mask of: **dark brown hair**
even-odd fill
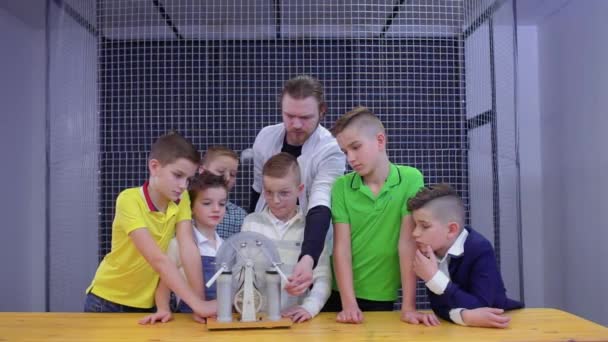
[[[149,155],[149,159],[155,159],[159,161],[161,165],[166,165],[172,163],[181,158],[187,159],[199,166],[201,160],[199,152],[197,150],[190,141],[175,131],[172,131],[160,137],[153,143]]]
[[[307,75],[299,75],[286,81],[283,87],[279,101],[282,101],[285,94],[286,94],[295,99],[303,99],[313,96],[319,104],[319,109],[321,116],[326,108],[324,97],[324,91],[320,82],[314,77]]]
[[[464,216],[465,214],[463,201],[456,191],[449,185],[444,183],[440,183],[433,186],[424,187],[419,190],[414,197],[410,198],[407,202],[407,209],[412,212],[426,206],[430,203],[435,201],[440,202],[445,202],[440,206],[433,206],[433,215],[443,219],[445,221],[452,220],[456,221],[462,225],[464,222]]]
[[[223,176],[219,175],[215,175],[206,171],[205,173],[196,175],[190,179],[190,183],[188,189],[188,191],[191,203],[191,207],[193,206],[196,198],[200,193],[208,189],[213,188],[223,188],[228,194],[228,187],[226,182]]]

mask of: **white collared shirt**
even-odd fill
[[[435,274],[425,285],[434,293],[438,295],[442,295],[450,282],[449,273],[449,263],[452,256],[458,257],[464,253],[464,245],[469,232],[465,229],[462,229],[462,231],[443,257],[438,262],[438,270]],[[462,308],[458,308],[450,310],[450,318],[456,323],[462,325],[466,325],[462,319],[461,314]]]
[[[305,190],[299,197],[299,206],[305,216],[309,209],[321,205],[331,208],[331,188],[336,179],[344,174],[345,170],[346,160],[338,145],[336,140],[327,129],[319,125],[303,145],[301,154],[297,159],[301,173],[302,181],[305,186]],[[283,146],[285,135],[284,123],[264,127],[258,134],[253,145],[254,163],[254,179],[252,188],[261,195],[263,190],[262,178],[262,169],[265,162],[274,155],[280,152]],[[255,212],[261,212],[266,204],[263,194],[257,202]]]
[[[215,257],[217,252],[222,244],[224,240],[219,236],[217,232],[214,232],[215,236],[215,248],[211,241],[206,237],[195,227],[193,221],[193,231],[196,243],[199,250],[200,255],[203,256]]]
[[[193,235],[201,256],[215,257],[217,252],[222,244],[223,240],[215,231],[216,246],[214,248],[210,241],[196,229],[193,221]],[[178,239],[174,237],[170,242],[167,251],[167,256],[172,260],[183,275],[185,276],[181,259],[179,251],[179,245],[177,240]]]

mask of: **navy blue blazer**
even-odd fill
[[[472,309],[482,307],[492,307],[507,310],[522,308],[523,304],[517,301],[507,298],[503,281],[498,268],[493,248],[489,241],[470,227],[465,227],[469,233],[465,241],[463,254],[458,257],[450,256],[449,269],[450,282],[442,295],[437,295],[427,288],[427,293],[429,297],[432,310],[441,318],[451,321],[449,311],[457,308]]]

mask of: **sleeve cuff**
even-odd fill
[[[449,279],[444,273],[438,270],[432,278],[425,284],[429,289],[430,290],[437,295],[442,295],[447,287],[450,280]]]
[[[455,323],[463,326],[467,326],[466,325],[462,318],[462,311],[465,309],[461,308],[457,308],[449,311],[449,315],[451,320]]]
[[[321,308],[317,308],[318,306],[311,303],[302,303],[304,304],[299,305],[310,314],[313,319],[319,313]]]

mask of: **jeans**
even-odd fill
[[[203,285],[215,274],[216,270],[215,261],[215,257],[201,256],[201,263],[203,270]],[[209,288],[204,287],[205,295],[207,301],[216,299],[216,285],[215,283]],[[192,309],[183,300],[178,303],[177,312],[184,313],[193,313]]]
[[[143,313],[156,311],[154,307],[148,309],[132,307],[115,303],[100,297],[90,292],[86,296],[84,308],[84,312],[103,312],[107,313],[130,312]]]

